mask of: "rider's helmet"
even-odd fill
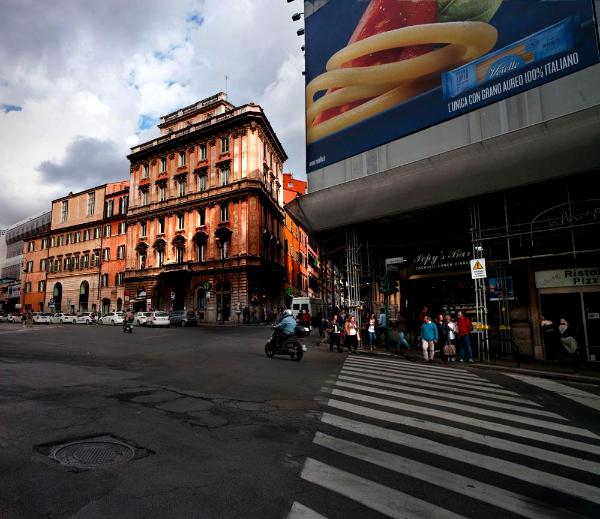
[[[284,312],[284,316],[291,316],[292,314],[292,310],[290,309],[286,309]]]

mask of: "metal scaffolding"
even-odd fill
[[[474,282],[476,317],[476,323],[475,325],[478,337],[478,357],[480,361],[489,361],[489,349],[488,318],[486,292],[486,278],[476,278]],[[481,238],[481,226],[479,206],[479,202],[475,201],[471,203],[470,211],[471,223],[471,236],[473,259],[483,259],[483,248]]]
[[[346,229],[346,262],[347,280],[346,278],[348,299],[347,304],[349,311],[355,315],[359,330],[361,325],[360,318],[360,313],[358,310],[361,305],[360,291],[361,271],[361,247],[358,242],[357,233],[354,228]]]

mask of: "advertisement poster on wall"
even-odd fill
[[[348,157],[573,73],[600,62],[593,0],[315,0],[305,2],[307,142],[307,171],[313,171]]]

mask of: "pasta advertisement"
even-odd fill
[[[315,0],[305,2],[306,60],[307,171],[313,171],[356,154],[573,73],[599,62],[599,56],[593,0]]]

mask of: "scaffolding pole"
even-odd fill
[[[360,297],[360,278],[361,274],[360,247],[358,241],[356,230],[353,228],[346,230],[346,263],[348,290],[348,305],[349,311],[355,315],[357,324],[359,331],[361,328],[361,316],[358,310],[361,304]]]
[[[474,279],[474,286],[477,324],[478,348],[478,360],[481,362],[489,362],[489,341],[487,311],[486,286],[486,278]],[[471,224],[471,236],[473,259],[483,259],[483,248],[481,238],[481,227],[479,207],[478,202],[473,201],[470,208]]]

